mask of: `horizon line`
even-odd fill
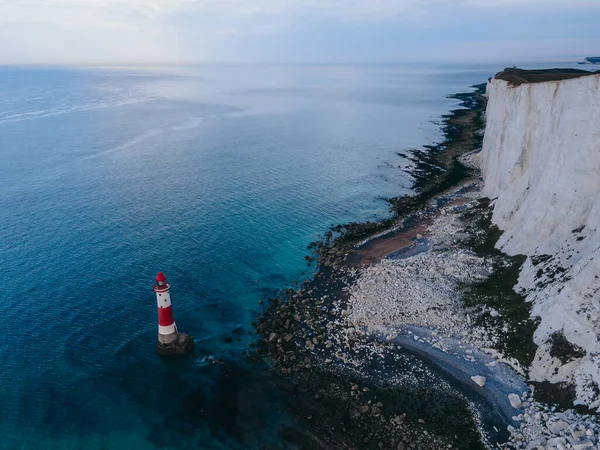
[[[149,67],[206,66],[210,65],[233,66],[247,66],[268,65],[272,66],[331,65],[390,65],[413,64],[495,64],[505,63],[509,64],[529,62],[534,63],[552,62],[561,63],[578,63],[591,56],[571,55],[551,57],[502,59],[494,60],[468,60],[458,59],[452,60],[448,59],[438,60],[437,58],[396,61],[308,61],[287,62],[283,61],[278,62],[272,61],[150,61],[128,62],[117,61],[91,62],[65,62],[0,62],[0,67]]]

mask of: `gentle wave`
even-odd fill
[[[71,107],[46,109],[42,110],[31,111],[2,116],[0,114],[0,124],[10,122],[15,122],[38,119],[66,114],[109,108],[142,103],[148,102],[160,99],[160,97],[146,97],[148,98],[126,100],[111,102],[103,102],[87,104]]]

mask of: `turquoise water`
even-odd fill
[[[36,449],[288,448],[280,429],[294,424],[285,414],[285,398],[261,366],[251,365],[242,354],[253,337],[248,335],[260,298],[310,273],[303,259],[308,244],[333,224],[386,216],[384,197],[408,193],[411,183],[396,152],[434,142],[440,136],[435,121],[458,103],[444,96],[463,90],[493,74],[500,68],[390,66],[208,66],[171,68],[0,68],[0,264],[3,280],[0,301],[3,324],[0,342],[0,447]],[[151,285],[158,270],[165,272],[172,286],[172,299],[179,328],[195,336],[197,356],[183,360],[163,361],[156,356],[156,307]],[[225,360],[223,366],[202,361],[209,354]]]

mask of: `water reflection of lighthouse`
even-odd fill
[[[156,282],[153,287],[157,297],[158,315],[158,339],[157,350],[160,355],[164,356],[176,354],[187,354],[193,352],[194,346],[193,338],[185,333],[179,333],[175,322],[170,297],[170,286],[166,281],[166,276],[160,271],[156,277]]]

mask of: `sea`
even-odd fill
[[[459,104],[447,95],[467,91],[502,69],[505,65],[351,64],[347,65],[205,65],[170,67],[0,67],[0,381],[0,449],[183,449],[294,448],[281,431],[295,426],[286,409],[286,393],[280,391],[266,363],[252,362],[253,324],[266,296],[313,275],[306,262],[307,246],[335,224],[384,218],[389,214],[386,198],[411,193],[412,180],[399,153],[440,141],[439,118]],[[163,359],[156,354],[157,328],[156,296],[151,288],[158,270],[167,274],[177,327],[195,337],[195,356]]]

